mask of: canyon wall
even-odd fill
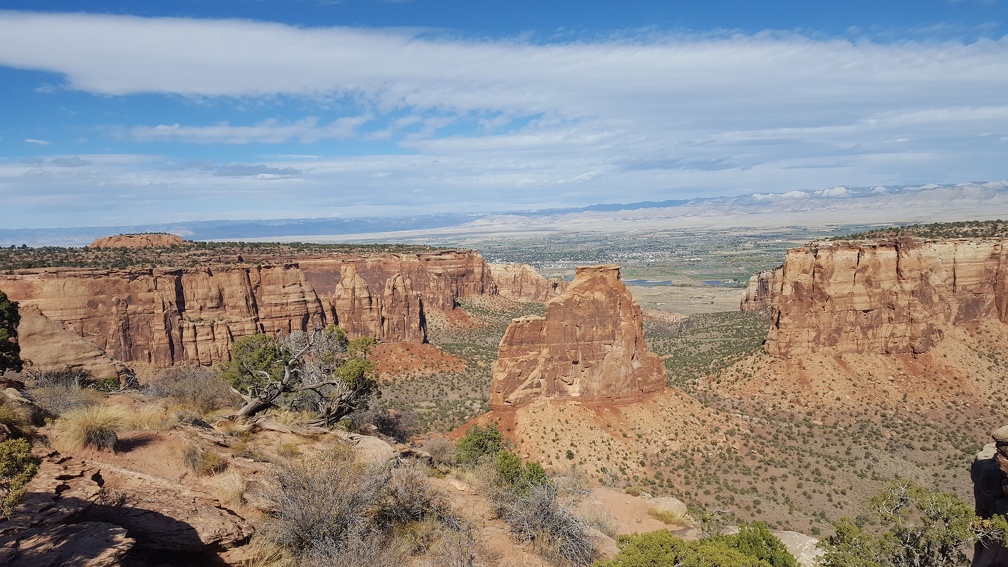
[[[565,281],[557,279],[547,279],[537,272],[533,267],[526,264],[513,263],[515,264],[490,264],[491,274],[500,296],[519,301],[532,302],[545,302],[562,294],[568,285]]]
[[[772,308],[772,322],[765,344],[768,353],[780,356],[792,356],[824,349],[840,352],[893,354],[926,352],[943,337],[945,325],[964,325],[987,319],[1008,322],[1008,253],[1002,240],[964,240],[919,243],[910,241],[869,244],[825,244],[788,250],[783,267],[753,276],[741,305],[742,310]]]
[[[660,357],[649,351],[643,338],[641,309],[620,279],[619,267],[614,265],[577,267],[576,277],[562,295],[546,302],[546,316],[518,318],[512,322],[500,343],[498,359],[493,371],[490,404],[495,407],[522,405],[540,397],[594,401],[628,401],[665,388],[668,377]]]
[[[163,366],[178,364],[208,365],[228,359],[233,339],[256,333],[282,333],[330,324],[343,325],[352,336],[369,335],[388,342],[424,342],[426,338],[425,308],[453,309],[458,298],[497,292],[488,266],[477,251],[447,251],[428,254],[381,254],[373,256],[348,255],[305,258],[283,265],[220,265],[197,268],[132,269],[118,270],[61,268],[22,270],[0,276],[0,288],[24,307],[33,307],[53,325],[40,323],[35,327],[50,329],[60,326],[94,345],[110,357],[123,362],[143,362]],[[56,333],[21,333],[20,341],[29,351],[46,352],[45,337],[55,337]]]

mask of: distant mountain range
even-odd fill
[[[0,246],[82,246],[102,236],[122,233],[170,232],[191,240],[268,240],[345,241],[397,240],[397,236],[414,241],[428,235],[531,230],[601,230],[659,229],[665,224],[674,227],[764,227],[776,225],[829,226],[863,224],[898,224],[1008,218],[1008,181],[946,185],[851,187],[840,186],[814,191],[794,191],[783,193],[756,193],[739,196],[602,204],[580,207],[487,214],[436,214],[388,218],[322,218],[201,221],[143,225],[75,228],[0,229]]]

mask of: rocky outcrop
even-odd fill
[[[527,317],[513,320],[500,343],[498,360],[493,371],[490,404],[495,407],[522,405],[540,397],[597,401],[628,401],[665,388],[668,379],[661,358],[649,351],[643,338],[641,309],[620,279],[620,268],[616,264],[578,268],[574,280],[563,295],[546,302],[546,317]]]
[[[766,342],[766,352],[780,356],[793,356],[828,348],[836,352],[893,354],[926,352],[943,337],[943,326],[962,325],[992,319],[1008,323],[1008,253],[1002,240],[952,240],[942,242],[918,243],[907,241],[872,244],[827,244],[788,250],[783,267],[753,277],[742,305],[743,310],[772,306],[772,323]]]
[[[987,445],[977,454],[971,467],[971,476],[974,486],[975,509],[978,516],[988,518],[997,515],[1008,516],[1008,426],[1004,426],[993,432],[994,442]],[[972,567],[995,567],[1008,564],[1008,548],[995,541],[985,545],[976,543]]]
[[[108,248],[142,248],[146,247],[159,248],[165,248],[182,245],[186,243],[182,238],[176,235],[164,233],[147,233],[143,234],[125,234],[100,238],[91,243],[88,247],[97,249]]]
[[[425,309],[453,309],[460,297],[497,293],[489,268],[477,251],[445,251],[427,254],[338,255],[306,258],[280,265],[223,264],[198,268],[170,268],[113,270],[62,268],[22,270],[0,276],[0,288],[23,307],[44,317],[29,320],[25,331],[18,332],[22,348],[32,353],[57,353],[66,336],[57,340],[61,328],[95,347],[62,351],[60,357],[29,356],[37,369],[60,368],[67,365],[87,365],[102,353],[117,361],[149,363],[160,366],[179,364],[208,365],[228,359],[232,340],[255,333],[286,333],[334,323],[345,327],[352,336],[369,335],[388,342],[424,342],[426,338]]]
[[[53,453],[43,459],[37,475],[29,484],[29,491],[9,520],[0,521],[0,565],[119,565],[124,554],[133,548],[156,555],[166,553],[185,554],[195,564],[201,564],[209,558],[200,554],[246,543],[253,532],[251,524],[230,510],[220,506],[215,498],[177,483],[106,464],[98,465]],[[116,486],[112,492],[107,491],[108,485]],[[122,498],[110,499],[113,494]]]
[[[491,274],[500,296],[519,301],[532,302],[544,302],[562,294],[566,288],[567,282],[557,279],[547,279],[537,272],[533,267],[526,264],[490,264]]]
[[[29,362],[40,361],[40,366],[34,368],[40,370],[56,370],[68,367],[79,368],[89,372],[97,378],[106,378],[118,375],[118,369],[114,361],[94,343],[83,338],[61,323],[45,317],[37,305],[24,305],[19,308],[20,320],[18,327],[22,359]]]

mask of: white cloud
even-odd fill
[[[25,138],[24,141],[26,143],[46,146],[50,144],[50,142],[46,140],[40,139],[29,138]]]
[[[187,211],[233,211],[285,211],[300,207],[294,217],[357,210],[476,210],[660,199],[694,195],[813,190],[836,185],[869,186],[1006,178],[1003,153],[1008,123],[1008,37],[971,42],[905,41],[888,43],[811,38],[792,33],[744,35],[654,35],[540,44],[519,40],[463,40],[442,38],[429,31],[300,27],[238,20],[151,19],[103,15],[0,12],[0,65],[59,73],[66,83],[44,89],[54,97],[69,89],[113,97],[147,93],[266,109],[247,121],[237,112],[212,123],[196,123],[166,112],[145,122],[108,128],[127,141],[200,144],[183,159],[147,156],[138,164],[81,155],[90,167],[54,168],[57,163],[0,165],[0,179],[24,179],[28,169],[45,173],[32,182],[87,186],[92,198],[113,198],[112,187],[172,186],[171,200],[182,194],[193,200]],[[335,140],[379,145],[401,155],[327,156],[328,150],[306,145]],[[267,153],[219,159],[213,145],[275,144]],[[233,170],[212,163],[237,160]],[[129,207],[130,197],[113,206]]]
[[[130,138],[145,142],[155,141],[159,142],[174,141],[208,144],[222,143],[226,144],[269,143],[281,143],[293,140],[304,143],[310,143],[325,139],[352,137],[358,127],[368,121],[368,116],[358,116],[341,118],[326,124],[319,124],[318,117],[308,117],[292,123],[283,123],[276,119],[270,119],[251,126],[235,126],[225,123],[208,126],[183,126],[179,124],[150,126],[134,126],[129,133]]]

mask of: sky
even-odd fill
[[[506,1],[400,0],[177,0],[172,2],[5,0],[0,5],[0,229],[108,226],[228,219],[388,217],[441,213],[484,213],[854,186],[903,185],[1008,179],[1008,0],[763,1],[741,0]]]

